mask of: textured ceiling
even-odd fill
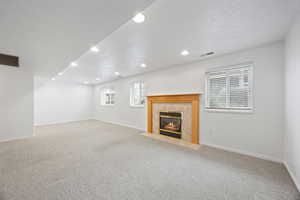
[[[283,39],[293,19],[299,10],[300,5],[298,0],[226,0],[191,0],[185,1],[163,0],[158,0],[149,6],[144,12],[146,19],[145,23],[137,24],[130,20],[98,44],[100,52],[94,53],[88,51],[77,60],[79,66],[76,68],[70,68],[58,79],[76,81],[82,83],[86,81],[90,83],[99,83],[109,81],[116,78],[114,72],[117,71],[124,77],[147,72],[170,66],[176,65],[201,59],[200,55],[207,52],[214,51],[216,56],[276,41]],[[181,56],[180,53],[183,49],[187,49],[191,54],[185,57]],[[138,67],[142,63],[146,63],[148,67],[144,68]],[[101,78],[97,82],[96,78]]]
[[[51,78],[56,76],[56,78],[67,81],[98,83],[109,81],[116,78],[114,73],[118,71],[124,77],[198,60],[205,59],[201,54],[214,51],[216,56],[276,41],[283,39],[294,17],[300,10],[300,0],[189,0],[185,1],[179,0],[112,0],[108,1],[102,0],[81,1],[61,0],[42,1],[38,0],[11,0],[1,2],[0,11],[0,24],[1,28],[0,47],[0,52],[13,54],[21,57],[21,64],[31,67],[35,75]],[[137,24],[130,20],[134,14],[141,11],[146,15],[145,23]],[[90,52],[89,48],[96,44],[101,51],[97,53]],[[181,56],[180,52],[186,48],[191,54],[185,57]],[[76,61],[79,67],[68,68],[70,62]],[[147,63],[147,68],[138,67],[143,63]],[[56,75],[61,71],[65,73],[61,76]]]

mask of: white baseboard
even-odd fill
[[[235,148],[226,147],[209,143],[201,143],[204,145],[219,149],[227,151],[236,153],[253,157],[257,158],[274,162],[279,163],[284,163],[280,159],[265,155],[251,152],[246,151],[242,150],[234,149]]]
[[[14,141],[26,139],[32,138],[34,136],[25,136],[23,137],[19,137],[13,138],[2,140],[0,140],[0,143],[2,143]]]
[[[78,120],[68,120],[56,122],[46,123],[40,123],[36,124],[35,122],[34,126],[43,126],[52,125],[56,125],[68,123],[77,122],[84,121],[93,120],[95,119],[82,119]]]
[[[132,126],[127,124],[110,121],[104,120],[93,119],[99,121],[101,121],[107,123],[113,124],[126,127],[135,129],[145,132],[146,130],[144,128]]]
[[[294,174],[290,168],[286,161],[283,162],[283,163],[291,177],[295,184],[299,192],[300,192],[300,182],[299,182]]]

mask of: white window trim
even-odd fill
[[[145,104],[141,105],[130,105],[130,107],[137,108],[144,108],[145,106]]]
[[[234,109],[216,109],[210,108],[206,108],[204,109],[208,112],[215,113],[213,112],[218,113],[240,113],[249,114],[253,113],[253,109],[249,110],[251,109],[243,109],[245,110],[241,109],[242,110]]]
[[[213,70],[208,70],[205,75],[205,109],[207,112],[211,112],[230,113],[241,113],[250,114],[254,112],[254,81],[253,77],[254,71],[253,63],[250,62],[248,63],[239,64],[227,67],[217,68],[211,69]],[[249,84],[251,88],[251,91],[249,99],[250,107],[248,108],[209,108],[208,102],[208,86],[209,74],[214,73],[222,73],[222,72],[226,73],[226,71],[231,70],[243,68],[247,68],[246,67],[250,69],[249,76]],[[227,97],[228,99],[228,95],[226,95]]]
[[[103,87],[105,88],[100,88],[100,105],[103,106],[115,106],[116,101],[115,103],[114,101],[114,104],[108,104],[104,103],[104,99],[103,101],[104,95],[104,90],[108,90],[107,89],[114,91],[115,94],[115,90],[111,87]]]
[[[105,106],[110,107],[111,106],[115,106],[115,104],[101,104],[101,106]]]
[[[145,92],[145,85],[144,81],[140,80],[138,80],[136,81],[130,82],[130,86],[129,97],[129,103],[130,107],[135,108],[144,108],[146,103],[146,96],[144,96],[145,100],[145,103],[143,104],[137,105],[133,104],[132,99],[133,90],[132,92],[133,88],[133,85],[136,83],[142,83],[144,88],[144,94]]]

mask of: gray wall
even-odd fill
[[[254,111],[252,114],[240,113],[230,113],[210,112],[204,111],[204,97],[202,98],[201,113],[201,143],[204,143],[265,158],[278,161],[282,161],[283,151],[283,70],[284,61],[283,54],[283,42],[279,42],[257,48],[239,52],[194,63],[175,67],[125,79],[121,79],[107,84],[95,86],[94,91],[94,97],[95,107],[94,118],[100,120],[121,124],[138,128],[144,130],[146,129],[146,108],[135,108],[129,106],[129,84],[135,80],[143,80],[146,85],[146,94],[204,93],[205,83],[205,71],[210,68],[223,67],[251,61],[254,63]],[[113,86],[117,93],[116,106],[100,106],[100,89],[106,86]]]
[[[91,114],[92,112],[92,91],[93,91],[91,86],[84,85],[80,84],[57,81],[45,80],[37,77],[35,78],[34,101],[34,125],[41,125],[63,123],[73,121],[87,120],[92,118]]]
[[[285,129],[286,134],[285,143],[285,163],[289,169],[291,174],[293,177],[300,191],[300,87],[300,24],[300,15],[295,22],[293,26],[286,39],[286,57],[285,80],[285,120],[286,124]]]

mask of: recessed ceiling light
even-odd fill
[[[57,79],[53,78],[50,80],[54,81]]]
[[[57,74],[60,76],[63,75],[63,72],[61,72]]]
[[[94,46],[89,49],[93,52],[99,52],[99,51],[98,47]]]
[[[97,81],[98,81],[101,79],[99,78],[94,79]]]
[[[84,84],[89,84],[89,82],[85,81]]]
[[[75,62],[72,62],[71,65],[73,67],[75,67],[79,65]]]
[[[133,17],[133,21],[136,23],[141,23],[145,21],[145,15],[141,14],[143,13],[139,13]]]
[[[145,68],[148,66],[144,63],[143,62],[140,66],[140,67]]]
[[[117,76],[120,76],[120,73],[118,72],[113,73]]]
[[[181,53],[182,56],[186,56],[190,54],[189,51],[185,50],[184,49]]]

